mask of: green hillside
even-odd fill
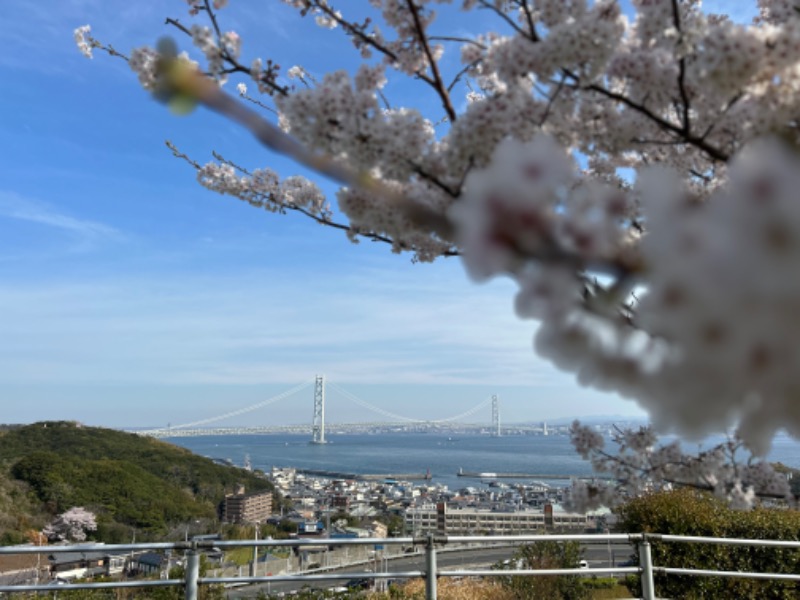
[[[224,495],[233,491],[237,484],[243,484],[248,491],[271,490],[272,486],[264,479],[245,470],[221,465],[171,444],[119,431],[85,426],[72,422],[45,422],[0,431],[0,543],[21,542],[27,529],[39,529],[54,516],[74,506],[82,506],[96,513],[99,525],[96,537],[108,542],[128,540],[135,529],[138,539],[162,536],[186,523],[212,524]]]

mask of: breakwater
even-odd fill
[[[334,479],[340,479],[370,481],[400,480],[405,481],[430,480],[431,476],[430,472],[424,473],[399,473],[377,474],[364,474],[314,469],[307,469],[297,468],[297,472],[306,475]]]
[[[509,472],[480,472],[464,471],[461,469],[455,474],[459,477],[470,478],[477,478],[483,480],[491,480],[504,478],[518,480],[522,479],[545,480],[560,480],[583,479],[596,479],[611,480],[611,477],[592,474],[590,475],[533,473]]]

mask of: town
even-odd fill
[[[451,490],[445,485],[425,481],[418,483],[388,478],[381,480],[346,479],[310,475],[291,467],[273,467],[265,476],[272,482],[281,500],[276,507],[273,492],[248,492],[242,485],[226,496],[220,508],[220,523],[250,528],[257,539],[271,531],[284,537],[324,541],[295,553],[267,551],[253,554],[244,574],[281,574],[312,571],[319,568],[356,564],[415,550],[389,547],[379,553],[367,546],[336,547],[335,541],[350,538],[424,537],[429,534],[466,535],[507,535],[561,531],[582,532],[605,530],[612,515],[571,513],[564,510],[565,489],[540,482],[509,484],[494,480]],[[98,550],[19,556],[0,576],[3,584],[24,585],[50,581],[55,585],[80,579],[102,577],[167,577],[171,569],[182,566],[182,553],[162,552],[115,552]],[[205,555],[216,576],[243,575],[243,566],[233,562],[221,551],[211,548]],[[221,534],[188,534],[192,525],[187,525],[186,541],[219,541]]]
[[[322,532],[341,533],[343,516],[349,522],[359,522],[363,527],[347,526],[344,530],[363,537],[382,537],[403,535],[422,536],[431,533],[462,535],[534,533],[546,529],[596,529],[600,515],[571,513],[560,508],[565,499],[565,489],[538,482],[511,485],[494,480],[488,482],[488,487],[465,486],[451,491],[448,486],[426,482],[419,484],[387,478],[382,481],[327,478],[307,475],[297,469],[272,467],[269,477],[283,496],[291,502],[293,509],[286,517],[297,524],[298,535],[318,534]],[[239,512],[225,511],[228,519],[256,522],[268,517],[262,499],[266,494],[227,496],[224,507],[236,506]]]

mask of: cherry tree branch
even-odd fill
[[[203,8],[210,16],[214,18],[214,25],[221,58],[231,66],[227,69],[223,69],[221,73],[229,74],[234,73],[241,73],[250,76],[252,75],[251,69],[244,66],[223,47],[220,43],[220,32],[213,11],[209,8]],[[264,70],[259,80],[262,83],[274,93],[282,95],[287,95],[289,91],[289,87],[281,86],[276,83],[274,71],[270,68]],[[192,32],[177,19],[169,17],[165,19],[165,24],[170,25],[176,28],[186,35],[192,37]],[[272,64],[270,60],[267,62],[269,68]],[[207,0],[203,1],[208,5]]]
[[[678,85],[683,109],[682,116],[683,125],[682,130],[687,137],[691,136],[690,109],[690,103],[685,84],[686,64],[685,57],[681,56],[678,62],[679,66]],[[678,0],[672,0],[672,8],[674,25],[679,37],[678,42],[680,44],[683,33],[681,27],[680,15],[678,3]]]
[[[613,92],[598,84],[591,84],[584,88],[621,103],[645,116],[660,128],[680,137],[688,144],[701,150],[714,161],[723,162],[728,162],[730,158],[729,154],[710,144],[704,138],[688,134],[683,127],[670,122],[654,113],[642,104],[634,101],[622,94]],[[579,77],[567,70],[566,74],[577,83],[571,86],[574,89],[581,89]]]
[[[432,85],[440,97],[444,108],[451,122],[454,122],[457,118],[457,114],[452,104],[448,91],[445,87],[439,71],[437,62],[430,48],[420,17],[418,8],[415,3],[415,0],[407,0],[407,5],[414,21],[416,31],[418,40],[428,60],[432,75]]]

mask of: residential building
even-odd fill
[[[408,533],[414,535],[421,535],[427,533],[438,533],[452,535],[508,535],[532,533],[555,529],[572,529],[585,530],[589,524],[589,518],[584,514],[557,511],[552,513],[552,525],[550,521],[550,514],[539,510],[514,510],[502,511],[480,508],[451,508],[444,502],[435,505],[431,504],[407,509],[405,513],[405,526]]]
[[[110,576],[122,574],[126,563],[126,555],[122,553],[113,553],[101,551],[76,551],[68,552],[53,553],[47,556],[50,566],[50,573],[53,578],[66,579],[74,579],[98,576]]]
[[[241,485],[236,494],[227,494],[223,502],[222,519],[224,522],[240,524],[249,523],[266,522],[272,511],[272,496],[271,492],[260,492],[248,494],[244,493],[244,487]]]

